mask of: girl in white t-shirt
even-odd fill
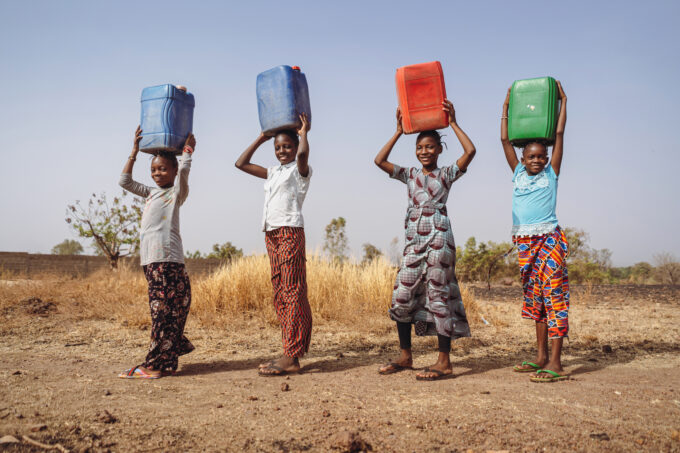
[[[308,351],[311,339],[312,315],[307,295],[304,221],[301,211],[313,169],[308,165],[309,149],[307,135],[309,124],[306,114],[301,114],[301,129],[278,131],[274,137],[274,149],[279,165],[268,168],[249,162],[260,145],[273,137],[262,134],[244,151],[235,164],[240,170],[265,180],[265,199],[262,223],[267,250],[270,260],[275,309],[282,328],[283,354],[280,358],[261,365],[259,371],[260,376],[279,376],[300,371],[299,359]]]

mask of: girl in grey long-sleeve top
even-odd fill
[[[187,136],[180,163],[171,153],[160,153],[153,158],[151,165],[151,175],[158,187],[149,187],[133,180],[132,171],[138,151],[142,132],[139,126],[136,131],[133,150],[120,177],[120,186],[126,190],[145,199],[146,203],[142,216],[140,234],[140,258],[149,287],[149,302],[152,322],[151,343],[144,363],[126,370],[118,377],[137,379],[155,379],[175,372],[178,366],[178,357],[191,351],[195,348],[183,333],[191,302],[191,291],[189,278],[186,272],[179,223],[179,209],[188,196],[188,179],[195,142],[193,134]]]

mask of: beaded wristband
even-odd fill
[[[182,151],[190,154],[194,152],[193,148],[187,145],[185,145]]]

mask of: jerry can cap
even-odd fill
[[[180,85],[176,85],[176,87],[179,91],[180,90],[184,92],[187,92],[187,90],[186,86]]]
[[[298,66],[292,66],[291,68],[294,70],[299,71],[302,69]]]

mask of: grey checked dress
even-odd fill
[[[455,273],[456,249],[452,230],[447,212],[446,203],[451,186],[463,173],[454,165],[437,169],[426,176],[419,167],[406,168],[395,165],[391,177],[407,184],[409,201],[405,223],[405,248],[396,280],[389,312],[391,319],[396,321],[414,323],[417,335],[441,335],[453,338],[470,337],[470,331]]]

